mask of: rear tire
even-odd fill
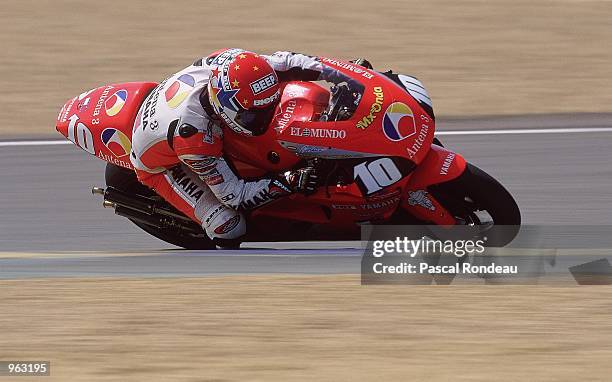
[[[179,247],[192,250],[207,250],[216,248],[215,244],[208,238],[203,229],[201,234],[196,235],[191,233],[183,232],[170,232],[132,219],[128,219],[137,226],[151,235],[161,240]],[[107,162],[105,174],[106,185],[115,188],[132,195],[136,194],[149,197],[159,197],[156,193],[138,181],[137,177],[133,171],[115,165]],[[181,213],[172,207],[164,201],[160,201],[160,203],[166,203],[167,207],[171,208],[177,213]]]
[[[163,241],[185,249],[194,250],[207,250],[216,249],[215,244],[207,237],[197,237],[190,234],[179,234],[167,233],[156,227],[149,225],[130,219],[128,219],[140,228],[151,235]]]

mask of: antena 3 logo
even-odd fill
[[[257,95],[269,89],[277,83],[277,77],[272,73],[271,73],[251,83],[250,86],[254,94]]]

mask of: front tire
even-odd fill
[[[519,208],[513,197],[499,182],[484,171],[472,164],[468,163],[464,172],[457,178],[448,182],[430,186],[428,190],[460,223],[482,227],[483,236],[488,236],[487,246],[502,247],[510,243],[516,236],[520,230],[521,216]]]

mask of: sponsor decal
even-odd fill
[[[419,190],[415,191],[409,191],[409,197],[407,201],[409,205],[414,206],[420,206],[429,210],[433,211],[436,209],[432,202],[427,196],[428,192],[424,190]]]
[[[397,196],[386,200],[381,200],[381,201],[364,204],[360,205],[361,209],[366,210],[371,210],[387,208],[394,207],[400,202],[401,198],[401,197]]]
[[[103,143],[116,157],[121,158],[130,154],[131,148],[131,142],[128,136],[121,131],[117,129],[113,128],[107,128],[102,131],[101,135],[101,139]]]
[[[225,112],[222,112],[218,115],[220,115],[225,123],[229,126],[235,126],[236,124],[230,117],[229,118]]]
[[[354,204],[332,204],[332,208],[336,210],[350,211],[360,217],[370,216],[373,212],[378,214],[386,212],[381,210],[390,210],[394,208],[398,205],[401,200],[401,196],[395,196],[382,201],[364,203],[356,205]]]
[[[416,127],[414,115],[411,109],[406,104],[399,102],[394,102],[386,110],[383,121],[383,132],[388,139],[394,141],[400,141],[409,137],[416,133]]]
[[[332,208],[338,210],[357,210],[357,206],[356,205],[344,204],[332,204]]]
[[[66,108],[66,104],[64,104],[60,110],[58,114],[57,119],[58,123],[60,120],[61,122],[62,116],[63,115]]]
[[[58,121],[63,123],[68,120],[68,116],[74,104],[78,99],[79,103],[76,105],[80,112],[87,110],[89,103],[89,97],[85,102],[81,102],[90,94],[97,89],[92,89],[82,93],[77,97],[75,97],[65,104],[60,111],[57,118]],[[80,109],[83,104],[84,110]]]
[[[240,220],[240,215],[235,215],[235,216],[231,218],[227,221],[221,225],[217,227],[214,231],[216,234],[225,234],[233,230],[239,224]]]
[[[274,198],[278,197],[291,193],[291,190],[279,180],[273,180],[270,184],[269,188],[269,192]]]
[[[116,157],[104,154],[102,151],[99,151],[97,157],[103,160],[119,166],[131,169],[133,169],[131,162],[127,162],[122,160],[117,159]]]
[[[58,116],[58,120],[63,123],[67,121],[68,119],[68,115],[70,112],[77,98],[75,96],[69,103],[65,104],[60,112],[60,115]]]
[[[298,148],[296,153],[300,155],[311,155],[315,154],[320,153],[326,150],[326,148],[324,147],[307,145],[303,145],[299,147]]]
[[[322,58],[322,62],[351,71],[357,74],[359,74],[363,77],[367,79],[371,79],[374,77],[371,73],[364,69],[358,66],[353,65],[349,63],[342,62],[335,60],[327,58]]]
[[[295,127],[291,127],[290,132],[292,136],[308,137],[319,138],[342,139],[346,139],[346,131],[344,130],[323,129],[319,128],[314,129]]]
[[[229,49],[224,51],[218,55],[214,58],[210,65],[213,66],[213,65],[220,66],[227,62],[230,59],[237,53],[241,52],[243,50],[237,49]]]
[[[176,185],[181,187],[184,192],[196,201],[198,201],[205,192],[199,187],[197,183],[193,182],[187,174],[183,170],[180,166],[176,166],[170,170],[172,177],[176,183]]]
[[[215,163],[216,158],[212,157],[201,159],[202,158],[193,159],[181,157],[181,160],[192,170],[199,175],[203,175],[211,171],[215,168]]]
[[[269,104],[275,101],[280,95],[280,90],[277,90],[274,94],[264,99],[256,99],[253,101],[253,105],[256,106],[264,106]]]
[[[90,103],[90,97],[88,97],[84,100],[79,102],[77,106],[77,108],[81,113],[85,112],[88,108]]]
[[[227,208],[227,207],[221,204],[220,204],[216,206],[212,213],[208,214],[208,215],[205,220],[206,227],[207,226],[209,226],[211,222],[216,216]]]
[[[235,199],[235,195],[232,193],[230,193],[220,198],[221,202],[226,203],[234,199]]]
[[[204,130],[203,138],[203,142],[206,143],[211,144],[214,142],[213,135],[213,123],[210,119]]]
[[[110,90],[113,89],[113,86],[107,86],[103,91],[100,96],[100,97],[96,103],[96,105],[94,109],[93,116],[96,117],[100,114],[100,111],[105,102],[105,101],[108,97]]]
[[[125,89],[119,90],[109,97],[105,103],[105,108],[107,116],[115,116],[121,111],[127,100],[128,93]]]
[[[203,177],[207,185],[211,186],[218,185],[224,182],[224,179],[221,173],[215,168],[212,169],[204,173]]]
[[[366,200],[369,202],[371,202],[389,199],[400,195],[401,191],[398,189],[391,190],[393,191],[383,193],[379,193],[372,195],[368,196]]]
[[[277,76],[273,73],[271,73],[255,81],[250,83],[251,90],[252,90],[255,96],[271,88],[278,83]]]
[[[447,175],[451,165],[456,156],[456,154],[451,152],[449,152],[442,165],[439,174],[442,175]]]
[[[200,158],[198,157],[192,158],[194,157],[190,158],[181,157],[181,160],[185,163],[191,167],[203,167],[212,165],[215,162],[216,158],[214,157],[204,157]]]
[[[374,87],[373,92],[375,99],[374,103],[371,105],[369,114],[361,119],[361,120],[357,122],[356,127],[360,129],[365,129],[372,124],[378,113],[382,110],[382,106],[384,101],[384,95],[382,87]]]
[[[421,129],[419,133],[412,146],[408,147],[407,150],[410,159],[413,159],[414,157],[423,146],[427,137],[429,130],[429,126],[428,124],[430,120],[427,116],[421,114],[421,120],[426,123],[421,123]]]
[[[167,105],[172,109],[177,108],[188,96],[195,86],[195,81],[194,77],[188,74],[182,74],[165,90],[164,94]]]
[[[315,156],[328,159],[364,158],[371,157],[379,157],[380,154],[367,153],[361,152],[338,149],[320,146],[304,145],[292,142],[279,140],[278,143],[284,148],[294,153],[299,156],[308,157]]]
[[[240,208],[247,210],[253,209],[270,202],[280,197],[291,193],[287,186],[286,186],[281,182],[277,180],[273,180],[270,184],[268,188],[262,190],[256,195],[252,198],[244,201],[240,204]]]
[[[152,130],[156,130],[159,126],[157,120],[152,119],[156,112],[156,108],[160,93],[161,89],[164,87],[168,80],[167,78],[157,86],[147,98],[145,102],[145,106],[142,112],[142,116],[141,118],[143,131],[148,127]]]
[[[291,120],[294,113],[297,105],[297,101],[293,100],[288,101],[283,112],[281,107],[281,113],[275,116],[277,124],[275,130],[279,132],[283,130]]]

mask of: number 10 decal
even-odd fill
[[[389,158],[381,158],[370,162],[364,162],[354,167],[354,178],[358,183],[366,195],[374,193],[401,180],[402,174],[393,161]]]
[[[69,119],[70,121],[68,127],[68,139],[84,150],[93,155],[95,155],[95,149],[94,144],[93,135],[90,130],[86,125],[81,122],[77,122],[79,118],[75,113]]]

